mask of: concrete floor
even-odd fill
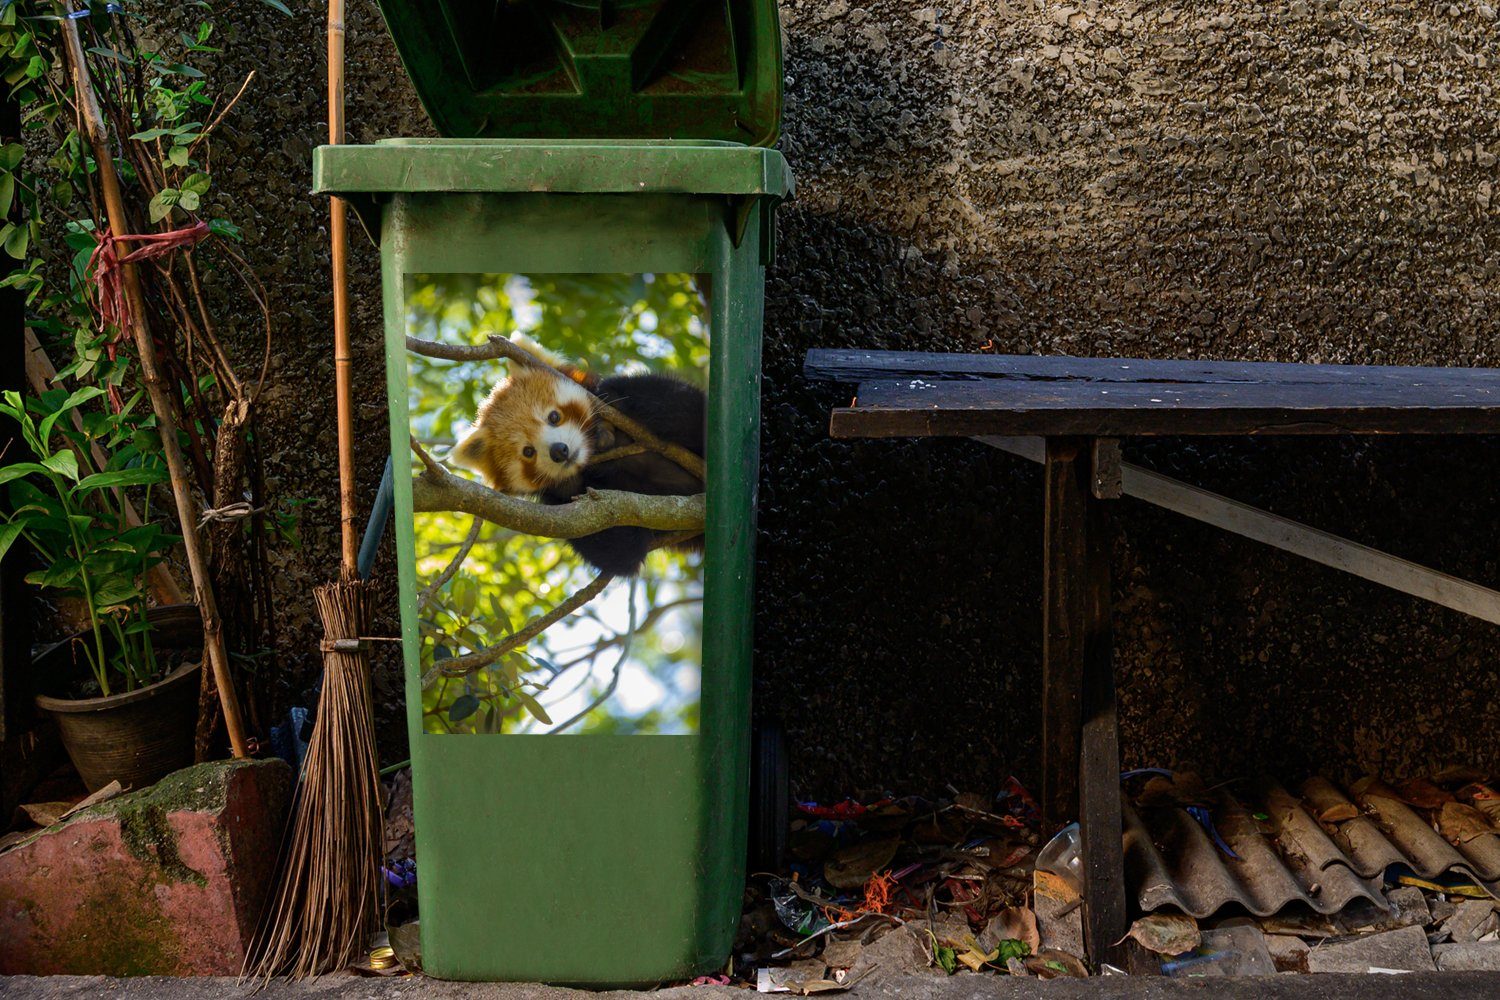
[[[930,976],[893,977],[860,984],[847,995],[864,1000],[1175,1000],[1181,998],[1232,1000],[1492,1000],[1500,995],[1500,973],[1423,973],[1405,975],[1317,976],[1285,974],[1271,977],[1177,981],[1154,977],[1112,977],[1044,982],[972,975],[941,978]],[[412,977],[382,979],[339,976],[298,983],[273,982],[258,992],[231,979],[179,979],[156,977],[125,979],[70,977],[0,977],[0,996],[44,1000],[221,1000],[255,996],[257,1000],[582,1000],[595,996],[612,1000],[640,1000],[649,994],[624,991],[597,994],[533,984],[467,984]],[[649,993],[651,1000],[745,1000],[749,991],[724,987],[675,987]]]

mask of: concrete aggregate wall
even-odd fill
[[[1384,2],[920,3],[783,2],[787,85],[783,148],[798,174],[799,198],[780,215],[780,257],[769,279],[758,576],[756,715],[786,724],[798,792],[825,797],[863,788],[993,787],[1009,771],[1034,782],[1038,763],[1040,484],[1036,469],[970,442],[828,442],[827,410],[848,392],[803,383],[800,357],[813,346],[1408,364],[1495,364],[1500,323],[1500,107],[1496,10],[1485,3]],[[1407,772],[1452,759],[1500,767],[1492,717],[1500,692],[1495,629],[1124,500],[1115,550],[1118,654],[1128,764],[1196,765],[1223,779],[1258,771]],[[248,10],[228,47],[224,72],[261,74],[240,114],[227,194],[277,295],[278,356],[266,430],[276,490],[316,500],[303,549],[281,565],[283,701],[315,681],[317,627],[308,590],[336,565],[336,491],[328,353],[325,207],[308,195],[310,149],[322,137],[321,15],[301,5],[294,21]],[[1500,583],[1494,440],[1332,441],[1128,444],[1133,460],[1492,586]],[[349,23],[351,139],[431,133],[371,3],[357,0]],[[384,440],[377,262],[363,242],[354,261],[362,439]],[[404,757],[398,666],[380,664],[383,754]],[[393,565],[385,554],[382,629],[394,630]],[[371,493],[384,455],[369,447],[360,472]]]

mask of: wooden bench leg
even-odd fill
[[[1121,949],[1115,947],[1126,932],[1127,906],[1124,875],[1118,716],[1112,652],[1110,547],[1111,534],[1107,502],[1088,497],[1086,504],[1088,580],[1083,665],[1082,723],[1079,779],[1081,804],[1080,821],[1083,879],[1085,945],[1091,961],[1119,963]]]
[[[1047,439],[1045,461],[1043,705],[1043,822],[1048,834],[1075,818],[1079,819],[1083,862],[1083,911],[1086,949],[1091,962],[1109,961],[1126,928],[1117,716],[1113,669],[1110,594],[1110,538],[1106,502],[1093,497],[1092,441],[1064,438]]]
[[[1046,837],[1079,816],[1079,789],[1087,577],[1087,452],[1078,438],[1047,438],[1045,455],[1044,544],[1044,621],[1042,697],[1042,792],[1043,833]]]

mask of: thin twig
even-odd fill
[[[630,444],[605,451],[589,459],[589,465],[597,465],[642,454],[649,450],[642,444]]]
[[[477,541],[484,523],[483,519],[474,516],[469,533],[447,565],[418,595],[419,606],[430,601],[439,589],[452,579],[462,565]]]
[[[533,620],[497,645],[461,656],[442,660],[423,676],[422,683],[424,687],[437,677],[461,677],[489,666],[536,637],[552,625],[597,596],[614,578],[611,574],[601,573],[590,583],[545,614]]]
[[[234,96],[206,127],[200,131],[198,138],[189,146],[189,153],[190,157],[200,144],[205,141],[236,105],[244,94],[255,77],[256,72],[251,70]]]
[[[547,735],[562,733],[585,718],[611,698],[618,687],[624,665],[630,654],[630,648],[637,631],[635,591],[633,580],[628,596],[628,624],[624,642],[613,667],[611,678],[605,688],[590,704],[567,720],[547,731]]]
[[[618,633],[607,639],[602,639],[595,643],[559,652],[570,652],[586,648],[590,651],[558,665],[557,673],[560,674],[584,662],[594,659],[603,652],[618,645],[626,639],[625,633]],[[701,602],[702,598],[697,596],[680,598],[663,604],[653,606],[637,627],[640,631],[648,629],[668,613],[680,607]]]

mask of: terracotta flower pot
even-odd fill
[[[53,693],[36,696],[36,703],[56,720],[70,758],[90,792],[118,779],[127,789],[145,788],[168,774],[193,763],[193,744],[201,664],[195,661],[179,667],[161,681],[136,690],[103,697],[75,699],[60,696],[68,680],[79,675],[79,665],[73,654],[75,637],[48,648],[32,662],[35,670]],[[154,646],[159,655],[171,650],[190,650],[201,661],[202,627],[196,605],[171,605],[149,610]]]

